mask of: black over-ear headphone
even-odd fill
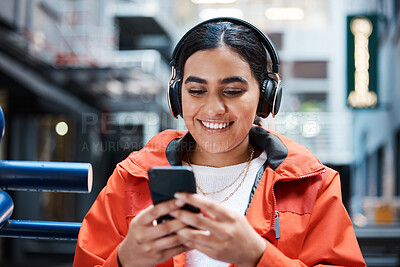
[[[169,106],[172,114],[176,119],[179,114],[182,118],[182,98],[181,93],[182,79],[178,65],[179,56],[183,45],[187,37],[200,26],[212,22],[230,22],[235,24],[244,26],[254,31],[264,46],[271,58],[273,73],[266,73],[265,77],[268,77],[260,83],[260,96],[257,111],[257,115],[265,119],[271,112],[273,117],[278,113],[282,96],[281,81],[279,75],[280,68],[279,57],[275,47],[266,34],[265,34],[259,29],[253,25],[243,20],[229,17],[218,17],[220,18],[215,18],[204,21],[190,29],[180,40],[177,44],[173,52],[170,64],[172,67],[172,75],[169,82],[168,95]]]

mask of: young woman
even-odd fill
[[[75,266],[226,266],[232,264],[239,266],[309,266],[316,265],[365,266],[350,220],[341,202],[339,174],[321,164],[309,150],[278,134],[252,124],[257,116],[265,117],[278,111],[280,98],[279,59],[273,46],[265,35],[247,22],[230,18],[220,18],[203,22],[189,31],[178,44],[174,52],[172,64],[174,71],[169,90],[170,104],[174,116],[183,116],[188,132],[168,130],[154,136],[142,150],[133,153],[117,167],[84,220],[80,231],[74,262]],[[194,171],[198,194],[176,194],[176,199],[153,206],[149,192],[147,171],[154,166],[168,166],[173,165],[190,165]],[[186,203],[200,208],[200,215],[180,209]],[[158,217],[170,214],[175,219],[159,224],[153,223]]]

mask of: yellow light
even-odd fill
[[[57,123],[55,127],[55,130],[58,135],[62,136],[66,135],[68,131],[68,127],[67,123],[63,122],[62,120],[61,122]]]
[[[296,7],[288,7],[286,8],[269,8],[265,10],[265,15],[268,19],[273,20],[300,20],[304,19],[304,13],[303,9]]]
[[[371,35],[373,28],[372,24],[370,20],[366,18],[354,18],[350,23],[350,27],[351,31],[354,36],[354,60],[355,64],[354,83],[354,91],[351,91],[348,97],[348,101],[350,105],[354,107],[371,107],[376,106],[377,102],[377,97],[375,92],[369,91],[369,60],[370,56],[368,47],[369,43],[369,36]]]
[[[229,4],[234,3],[237,1],[235,0],[193,0],[191,1],[195,4]]]
[[[370,20],[366,18],[356,18],[351,21],[350,26],[351,30],[354,35],[356,34],[360,34],[365,36],[368,37],[371,35],[372,31],[372,24]]]

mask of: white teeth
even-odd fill
[[[229,127],[229,123],[215,123],[205,122],[201,121],[203,125],[207,127],[207,128],[214,129],[222,129],[227,127],[228,125]]]

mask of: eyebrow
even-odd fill
[[[222,84],[226,84],[238,82],[242,83],[247,85],[248,84],[247,80],[239,76],[231,76],[233,77],[228,77],[223,79],[221,82]],[[207,84],[207,82],[205,79],[194,76],[190,76],[185,80],[185,84],[192,82],[203,84]]]
[[[222,84],[234,83],[237,82],[242,83],[247,85],[248,84],[247,80],[239,76],[234,76],[226,78],[221,81]]]
[[[193,76],[189,76],[185,81],[185,85],[186,84],[190,82],[200,83],[203,84],[207,84],[207,81],[204,79],[197,77]]]

